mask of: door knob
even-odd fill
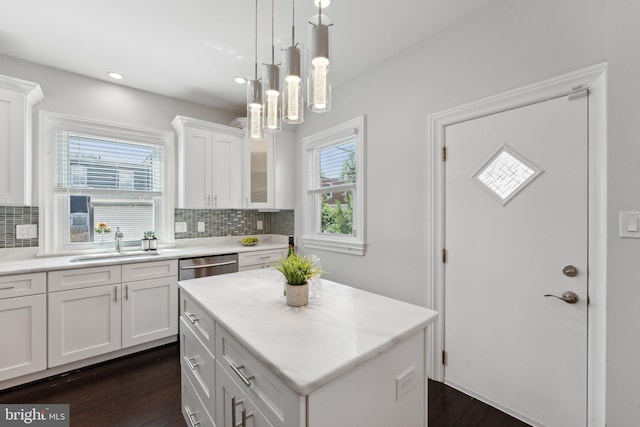
[[[575,292],[571,291],[567,291],[563,293],[561,297],[559,297],[555,295],[550,294],[546,294],[543,296],[548,297],[552,297],[560,299],[569,304],[574,304],[578,302],[579,298],[577,294]]]
[[[578,270],[575,266],[571,265],[567,265],[562,268],[562,270],[563,274],[569,277],[573,277],[577,276],[578,272]]]

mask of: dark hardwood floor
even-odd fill
[[[70,423],[72,427],[186,426],[181,413],[179,352],[177,343],[135,355],[23,386],[0,392],[0,403],[70,404]],[[429,381],[429,427],[456,426],[521,427],[527,425],[479,401],[438,382]]]

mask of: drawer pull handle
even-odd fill
[[[7,290],[15,288],[15,286],[7,286],[3,287],[0,287],[0,290]]]
[[[232,396],[231,402],[232,406],[231,410],[232,414],[232,426],[235,427],[240,427],[244,424],[238,424],[236,421],[236,407],[243,404],[243,400],[237,400],[235,396]],[[244,408],[243,411],[244,413]]]
[[[259,259],[268,259],[272,257],[269,256],[263,256],[259,257]]]
[[[190,425],[193,427],[195,427],[201,424],[201,422],[196,420],[195,422],[194,419],[194,418],[198,411],[190,412],[190,409],[187,407],[185,407],[188,417]]]
[[[192,324],[194,324],[200,320],[196,315],[186,312],[185,313],[186,316]]]
[[[248,426],[247,425],[246,423],[249,418],[253,417],[253,413],[251,413],[247,415],[246,409],[243,409],[242,412],[242,422],[241,426],[244,427]]]
[[[197,357],[192,357],[190,358],[186,356],[184,356],[184,358],[186,362],[192,371],[195,371],[197,366],[201,365],[200,364],[195,362],[196,358]]]
[[[115,302],[118,302],[118,286],[115,286],[114,290],[115,292],[115,296],[114,298]]]
[[[216,267],[230,265],[237,264],[237,261],[228,261],[224,262],[221,262],[208,264],[198,265],[181,266],[181,270],[201,269],[203,268]]]
[[[251,385],[251,380],[255,379],[255,376],[247,377],[241,370],[245,368],[245,366],[244,365],[236,366],[233,362],[229,362],[232,369],[240,378],[246,386],[250,387]]]

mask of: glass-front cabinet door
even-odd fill
[[[274,208],[273,196],[274,192],[273,162],[274,156],[274,148],[272,135],[267,134],[262,140],[255,140],[245,137],[245,204],[247,208]]]

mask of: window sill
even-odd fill
[[[302,239],[305,248],[311,249],[315,249],[360,256],[364,256],[366,244],[360,241],[331,239],[314,237],[303,237]]]

